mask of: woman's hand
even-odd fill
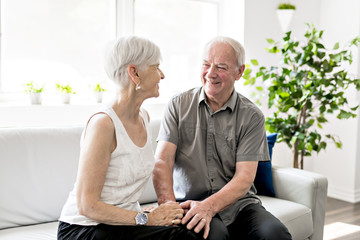
[[[162,226],[175,225],[180,224],[184,213],[184,211],[178,202],[167,202],[152,210],[148,215],[148,224],[146,225],[155,225]]]

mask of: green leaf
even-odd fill
[[[313,125],[315,121],[314,119],[310,119],[307,124],[308,124],[309,127]]]
[[[264,90],[263,87],[259,86],[258,86],[255,88],[259,91],[263,91]]]
[[[341,149],[342,147],[342,143],[340,142],[335,142],[337,148]]]
[[[312,84],[314,84],[310,81],[308,81],[304,87],[305,89],[309,89],[307,88],[311,87]]]
[[[283,98],[287,98],[291,95],[287,92],[281,92],[279,95]]]
[[[251,77],[249,81],[251,85],[254,85],[256,81],[256,79],[257,78],[253,77],[252,78]]]
[[[254,66],[258,66],[259,65],[257,60],[255,59],[250,60],[251,62]]]
[[[243,74],[246,75],[247,75],[251,74],[252,70],[251,68],[247,68],[245,69]]]
[[[313,148],[312,144],[308,143],[306,143],[306,149],[311,152],[313,149]]]
[[[337,50],[339,47],[339,42],[336,42],[333,48],[335,50]]]
[[[352,111],[356,111],[360,105],[356,105],[358,106],[351,108]]]
[[[337,116],[338,119],[350,119],[348,118],[352,117],[352,113],[342,110],[341,110],[339,114]]]
[[[317,120],[319,123],[323,123],[327,122],[327,118],[326,120],[323,116],[319,116],[318,118],[317,116]]]
[[[272,39],[269,38],[265,40],[270,44],[274,44],[276,42]]]

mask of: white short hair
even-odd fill
[[[134,36],[120,38],[113,43],[109,45],[105,55],[105,70],[108,76],[115,84],[119,89],[121,89],[127,86],[129,82],[129,76],[127,71],[127,67],[132,64],[142,69],[146,66],[157,64],[161,61],[161,53],[159,47],[152,42],[150,40]]]
[[[238,63],[237,61],[238,66],[236,67],[240,67],[244,65],[245,61],[245,50],[241,43],[229,37],[219,36],[217,36],[211,40],[205,45],[203,55],[207,54],[211,46],[216,43],[226,43],[230,45],[234,49],[236,56]]]

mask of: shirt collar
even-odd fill
[[[233,111],[235,107],[237,98],[237,95],[234,90],[229,99],[220,110],[224,110],[228,108],[230,108],[231,111]],[[206,101],[204,89],[202,86],[201,91],[199,97],[199,106],[201,102],[203,102],[207,104]]]

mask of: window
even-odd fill
[[[102,65],[104,46],[115,35],[115,28],[113,28],[114,14],[111,14],[112,0],[107,0],[1,0],[1,92],[19,92],[24,93],[24,83],[31,81],[44,86],[47,92],[55,91],[55,83],[70,83],[76,92],[86,91],[90,83],[102,81],[106,78]]]
[[[204,44],[218,34],[226,34],[224,30],[229,32],[228,37],[236,33],[242,28],[231,24],[241,16],[234,9],[240,9],[238,0],[84,0],[0,0],[1,13],[0,18],[1,33],[0,52],[0,103],[4,98],[4,94],[25,97],[24,90],[25,83],[32,81],[45,87],[44,94],[53,95],[56,83],[70,83],[78,97],[90,94],[89,85],[108,79],[103,69],[103,60],[104,48],[108,42],[116,37],[124,35],[134,34],[151,39],[160,47],[163,57],[161,67],[166,76],[160,87],[161,98],[166,102],[169,97],[178,92],[201,85],[200,78],[201,56]],[[226,15],[221,12],[228,11]],[[45,96],[42,102],[46,102]]]
[[[134,6],[134,34],[145,37],[153,41],[160,47],[163,57],[163,61],[160,66],[165,75],[165,79],[160,83],[160,97],[166,99],[176,93],[201,85],[200,78],[200,70],[203,45],[218,34],[218,26],[219,19],[218,14],[219,10],[217,1],[171,0],[136,0]]]

